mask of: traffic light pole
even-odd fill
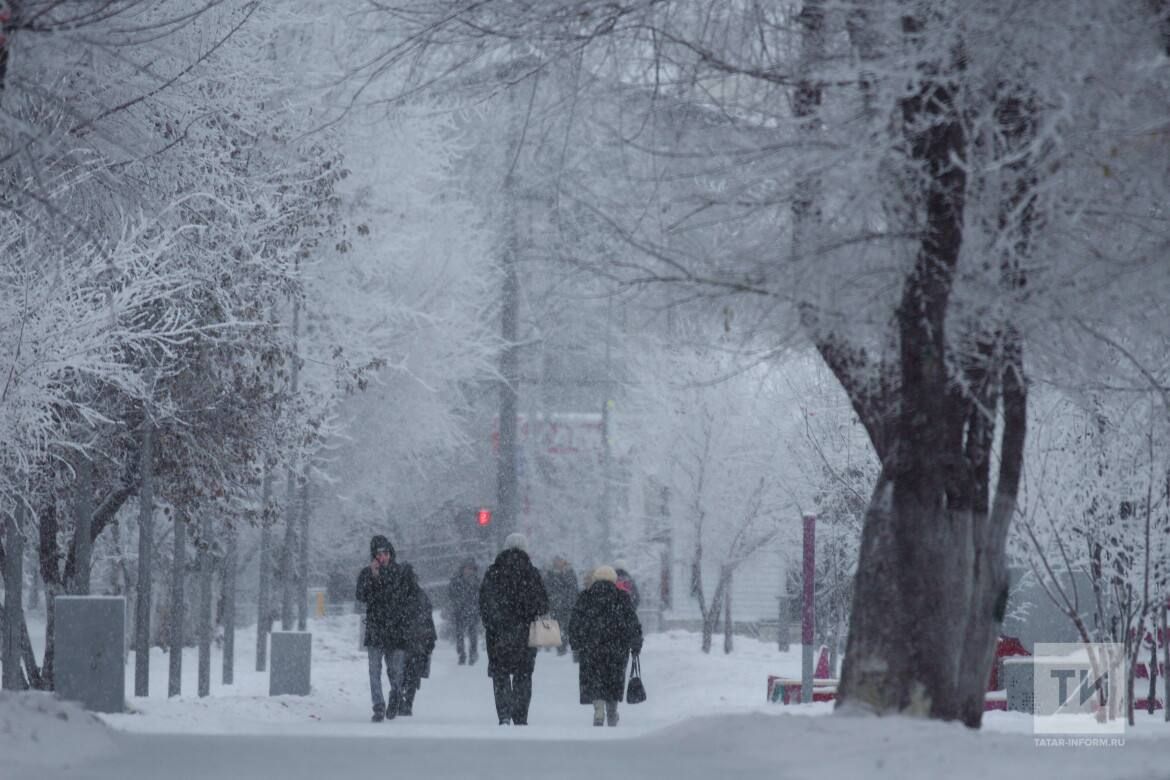
[[[813,689],[814,667],[813,662],[815,635],[815,534],[816,515],[809,513],[802,517],[803,533],[802,602],[802,673],[801,702],[805,703],[813,701]]]

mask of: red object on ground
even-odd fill
[[[1022,644],[1017,637],[1007,636],[1000,636],[997,640],[997,644],[988,687],[988,691],[1002,690],[1003,686],[999,679],[999,673],[1001,666],[1001,660],[1006,657],[1031,655]]]
[[[814,678],[827,678],[831,677],[829,648],[823,644],[819,649],[818,659],[815,666]]]

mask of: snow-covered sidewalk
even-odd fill
[[[410,778],[597,778],[599,772],[631,777],[687,778],[769,776],[801,778],[872,777],[911,778],[1011,776],[1029,778],[1166,778],[1170,728],[1160,717],[1144,717],[1119,747],[1040,746],[1031,734],[1031,719],[1018,713],[989,713],[982,733],[951,725],[897,718],[829,717],[829,704],[786,707],[765,702],[767,674],[798,675],[800,648],[784,653],[765,643],[738,638],[735,653],[702,655],[695,634],[675,632],[647,636],[642,666],[649,697],[644,705],[622,705],[618,728],[592,728],[590,708],[577,704],[576,667],[569,658],[543,652],[538,659],[528,728],[497,726],[485,665],[458,666],[450,643],[437,647],[431,675],[417,697],[414,716],[379,724],[370,723],[364,652],[358,648],[356,615],[313,620],[312,695],[305,697],[268,697],[266,674],[254,672],[254,632],[239,632],[235,686],[220,686],[220,654],[215,651],[211,696],[194,696],[198,657],[192,648],[184,653],[184,696],[166,698],[167,656],[156,650],[151,659],[151,697],[132,698],[133,658],[127,668],[127,696],[134,712],[95,718],[36,693],[0,698],[0,778],[117,778],[121,780],[160,777],[318,778],[353,773],[406,772]]]

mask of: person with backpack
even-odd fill
[[[416,694],[421,685],[421,680],[429,676],[431,655],[436,645],[437,635],[433,615],[433,606],[425,591],[418,585],[417,576],[410,564],[403,564],[404,576],[411,584],[416,594],[412,620],[407,623],[407,631],[401,701],[398,710],[398,715],[410,717],[413,713],[413,703]]]
[[[528,646],[529,628],[535,619],[549,611],[549,600],[538,569],[533,565],[526,550],[527,541],[523,534],[513,533],[506,538],[504,548],[486,572],[479,593],[479,609],[485,632],[485,644],[488,656],[488,673],[492,680],[495,706],[500,725],[527,725],[532,691],[532,680],[537,650]]]
[[[600,566],[593,572],[591,585],[580,594],[572,613],[569,633],[572,647],[579,658],[579,699],[582,704],[593,704],[593,726],[616,726],[619,720],[617,704],[624,699],[626,666],[631,654],[636,657],[642,649],[643,639],[641,626],[630,600],[617,586],[618,576],[613,566]]]

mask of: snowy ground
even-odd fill
[[[618,728],[592,728],[590,708],[577,705],[576,668],[569,658],[543,652],[538,659],[528,728],[497,726],[485,666],[459,667],[449,643],[437,648],[432,673],[417,697],[414,716],[380,724],[370,723],[364,652],[358,648],[355,615],[313,620],[313,691],[309,697],[267,697],[267,675],[254,671],[254,634],[243,630],[237,638],[236,685],[220,686],[221,655],[215,650],[211,696],[196,697],[196,651],[185,652],[183,696],[166,698],[167,656],[157,649],[151,659],[151,697],[132,698],[133,658],[127,667],[127,696],[134,712],[97,718],[38,694],[0,697],[0,780],[35,778],[315,778],[404,772],[410,778],[594,778],[619,771],[625,777],[723,778],[768,775],[795,778],[881,777],[898,778],[1149,778],[1170,778],[1170,724],[1148,717],[1126,733],[1123,746],[1038,746],[1027,715],[990,712],[980,734],[956,726],[894,718],[829,717],[829,704],[786,707],[764,702],[767,674],[798,675],[799,647],[784,654],[761,642],[739,639],[733,655],[699,653],[697,636],[683,632],[649,635],[643,654],[643,673],[650,699],[645,704],[622,706]]]

